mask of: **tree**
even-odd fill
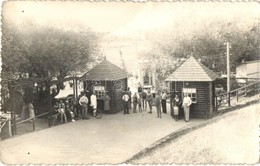
[[[76,71],[84,71],[88,62],[95,61],[100,54],[98,47],[98,35],[89,29],[81,32],[61,30],[52,27],[36,28],[29,31],[22,31],[17,29],[10,23],[4,22],[3,26],[2,45],[2,73],[10,73],[1,76],[18,73],[29,73],[29,78],[51,78],[56,77],[58,80],[56,93],[52,95],[56,96],[63,87],[62,81],[69,72]],[[50,85],[45,85],[49,92]]]
[[[192,31],[187,34],[177,33],[172,32],[161,38],[161,40],[156,37],[154,40],[154,45],[153,49],[149,51],[145,56],[156,60],[150,62],[154,64],[154,68],[158,68],[157,64],[162,68],[158,70],[159,74],[164,74],[168,75],[171,70],[171,63],[165,63],[162,57],[166,57],[168,61],[175,60],[182,58],[186,58],[189,56],[193,56],[198,59],[201,59],[202,63],[212,70],[225,73],[226,71],[226,42],[230,42],[231,46],[230,52],[231,54],[230,59],[231,67],[231,71],[235,71],[236,66],[241,63],[242,59],[247,60],[254,60],[258,58],[259,50],[259,40],[260,36],[258,28],[256,24],[243,25],[238,20],[231,22],[232,21],[223,22],[223,20],[215,21],[208,24]],[[155,52],[161,52],[155,56],[154,55]],[[161,61],[159,63],[155,62],[157,61]]]

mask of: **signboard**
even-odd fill
[[[183,88],[183,93],[196,93],[196,88]]]
[[[103,86],[93,86],[93,90],[96,91],[104,91],[105,89],[105,87]]]

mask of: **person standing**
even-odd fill
[[[80,99],[83,95],[84,97],[84,92],[79,93],[81,94],[76,98],[76,114],[75,112],[76,116],[74,117],[79,118],[80,116],[83,117],[82,114],[83,114],[82,111],[82,107],[79,102]]]
[[[131,98],[132,94],[130,88],[128,86],[128,92],[127,90],[129,98],[129,103],[128,104],[130,110],[131,108],[131,102],[132,102]]]
[[[142,100],[140,96],[139,97],[137,103],[138,103],[139,113],[143,111],[142,106]]]
[[[150,111],[147,113],[152,113],[152,108],[153,100],[153,96],[151,92],[150,91],[149,89],[146,97],[146,98]]]
[[[79,111],[78,104],[79,106],[78,99],[73,97],[71,103],[71,109],[73,112],[76,118],[77,117],[79,116]]]
[[[63,123],[63,117],[65,121],[66,124],[67,122],[67,118],[65,110],[65,105],[62,100],[60,100],[59,105],[58,113],[59,112],[61,116],[61,123]]]
[[[90,119],[87,117],[88,109],[88,103],[89,101],[87,97],[86,98],[86,93],[84,96],[83,94],[79,100],[79,104],[82,108],[82,119]]]
[[[157,111],[157,117],[159,118],[160,117],[161,119],[161,98],[159,92],[157,92],[155,98],[155,104]]]
[[[70,121],[75,122],[74,118],[75,116],[76,115],[72,112],[69,101],[67,99],[65,102],[65,106],[66,110],[65,108],[66,116],[69,118],[66,120]]]
[[[181,104],[180,99],[177,94],[176,96],[175,94],[175,97],[172,102],[173,108],[173,115],[172,115],[175,120],[178,120],[179,119],[179,115],[180,105]]]
[[[165,91],[163,91],[161,103],[162,105],[163,114],[164,112],[166,115],[167,111],[166,108],[166,103],[167,95]]]
[[[110,100],[111,100],[110,96],[106,93],[103,99],[104,101],[104,111],[105,111],[109,112],[110,110]]]
[[[147,96],[146,92],[143,91],[142,94],[142,104],[143,110],[146,110],[147,108],[147,99],[146,101]]]
[[[26,116],[25,116],[28,108],[25,102],[21,103],[23,104],[22,109],[21,116],[21,120],[25,120],[26,118]]]
[[[140,97],[142,94],[143,89],[140,82],[139,81],[138,93]]]
[[[184,112],[185,120],[187,123],[189,120],[190,110],[190,106],[192,103],[191,99],[190,98],[187,94],[184,94],[184,96],[182,106],[184,108]]]
[[[138,100],[137,93],[134,93],[133,100],[133,113],[136,113],[137,103],[138,105]]]
[[[96,93],[94,90],[93,93],[90,98],[91,104],[93,111],[93,116],[96,116],[97,104],[97,100]]]
[[[35,120],[35,113],[33,103],[33,101],[30,101],[28,105],[29,113],[29,118],[33,118],[34,119],[30,120],[30,122],[34,122],[32,121]]]
[[[129,94],[128,96],[127,92],[125,92],[122,98],[122,99],[124,103],[124,114],[129,114],[129,110],[128,106],[129,100]]]

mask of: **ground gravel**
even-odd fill
[[[178,164],[228,164],[251,164],[259,162],[259,123],[260,103],[249,106],[227,113],[219,117],[217,121],[199,129],[182,136],[159,148],[137,159],[130,162],[134,164],[156,164],[154,163],[169,164],[175,163]]]

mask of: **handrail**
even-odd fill
[[[0,123],[0,134],[2,133],[2,129],[6,124],[8,121],[9,125],[9,135],[11,136],[12,135],[11,128],[11,121],[15,118],[8,118],[0,116],[0,118],[5,118],[6,120]],[[0,140],[1,140],[1,136],[0,135]],[[2,126],[2,124],[3,124],[3,125]]]
[[[16,123],[16,125],[22,124],[23,123],[34,119],[40,117],[44,115],[49,114],[49,112],[44,112],[46,113],[43,113],[34,117],[26,119],[22,121]]]
[[[256,81],[258,82],[252,83],[250,84],[236,89],[229,92],[229,93],[233,93],[239,90],[241,90],[245,88],[249,87],[256,84],[260,83],[260,81]],[[228,92],[224,92],[226,93],[223,93],[215,95],[216,97],[223,96],[228,94]]]
[[[13,120],[15,118],[8,118],[0,116],[0,118],[5,118],[7,119],[3,122],[7,122]]]
[[[219,106],[220,107],[226,104],[228,104],[228,106],[231,106],[230,101],[231,103],[231,98],[233,99],[235,97],[236,101],[238,102],[240,97],[246,96],[249,92],[254,91],[255,91],[259,88],[254,85],[258,85],[260,82],[260,81],[257,81],[255,82],[242,87],[236,89],[229,92],[222,93],[220,94],[216,94],[214,98],[215,98],[216,104],[215,106],[217,110]],[[222,102],[224,98],[226,102],[222,103]],[[235,92],[235,96],[234,96],[231,95],[234,94]]]
[[[257,82],[253,83],[252,83],[242,87],[238,88],[234,90],[230,91],[230,93],[236,92],[237,91],[251,86],[256,84],[260,83],[260,81]]]

